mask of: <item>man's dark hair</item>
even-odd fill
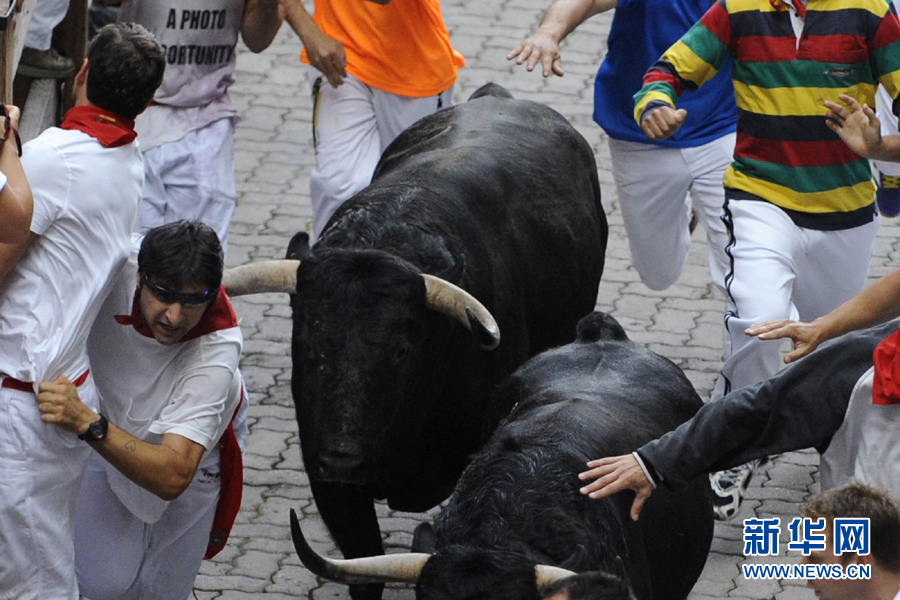
[[[164,51],[151,33],[141,25],[130,23],[119,23],[103,26],[88,48],[87,98],[92,104],[128,119],[133,119],[146,108],[162,81],[165,68],[165,58]]]
[[[223,270],[223,253],[220,242],[214,230],[200,221],[181,220],[151,229],[144,238],[138,257],[139,272],[154,283],[176,292],[182,291],[186,286],[201,285],[214,294],[218,292],[222,280]]]
[[[834,518],[870,518],[870,551],[875,561],[885,569],[893,573],[900,573],[900,507],[896,501],[889,493],[861,483],[853,483],[831,489],[811,498],[800,506],[800,513],[805,517],[816,519],[824,517],[829,521],[829,529]]]

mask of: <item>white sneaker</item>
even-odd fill
[[[710,485],[713,492],[712,496],[715,519],[722,521],[733,519],[739,512],[743,499],[743,495],[749,485],[754,471],[760,464],[760,460],[754,460],[740,466],[710,474]]]

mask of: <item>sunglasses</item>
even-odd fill
[[[2,117],[4,122],[4,132],[2,138],[0,138],[0,148],[9,138],[10,134],[13,133],[16,144],[17,154],[20,158],[22,155],[22,142],[18,131],[12,124],[5,104],[0,103],[0,117]]]
[[[190,294],[174,292],[166,288],[153,283],[146,275],[142,273],[142,281],[159,301],[165,304],[172,304],[179,303],[183,306],[190,307],[200,306],[213,300],[217,295],[217,290]]]

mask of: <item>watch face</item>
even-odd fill
[[[100,419],[90,424],[88,429],[84,434],[77,436],[81,439],[87,441],[95,441],[104,439],[106,437],[108,429],[108,421],[105,416],[100,415]]]
[[[96,440],[103,439],[106,434],[106,428],[101,420],[91,423],[89,430],[89,434],[92,439]]]

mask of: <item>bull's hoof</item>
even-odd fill
[[[384,584],[380,583],[378,584],[354,585],[349,586],[350,595],[352,600],[381,600]]]

